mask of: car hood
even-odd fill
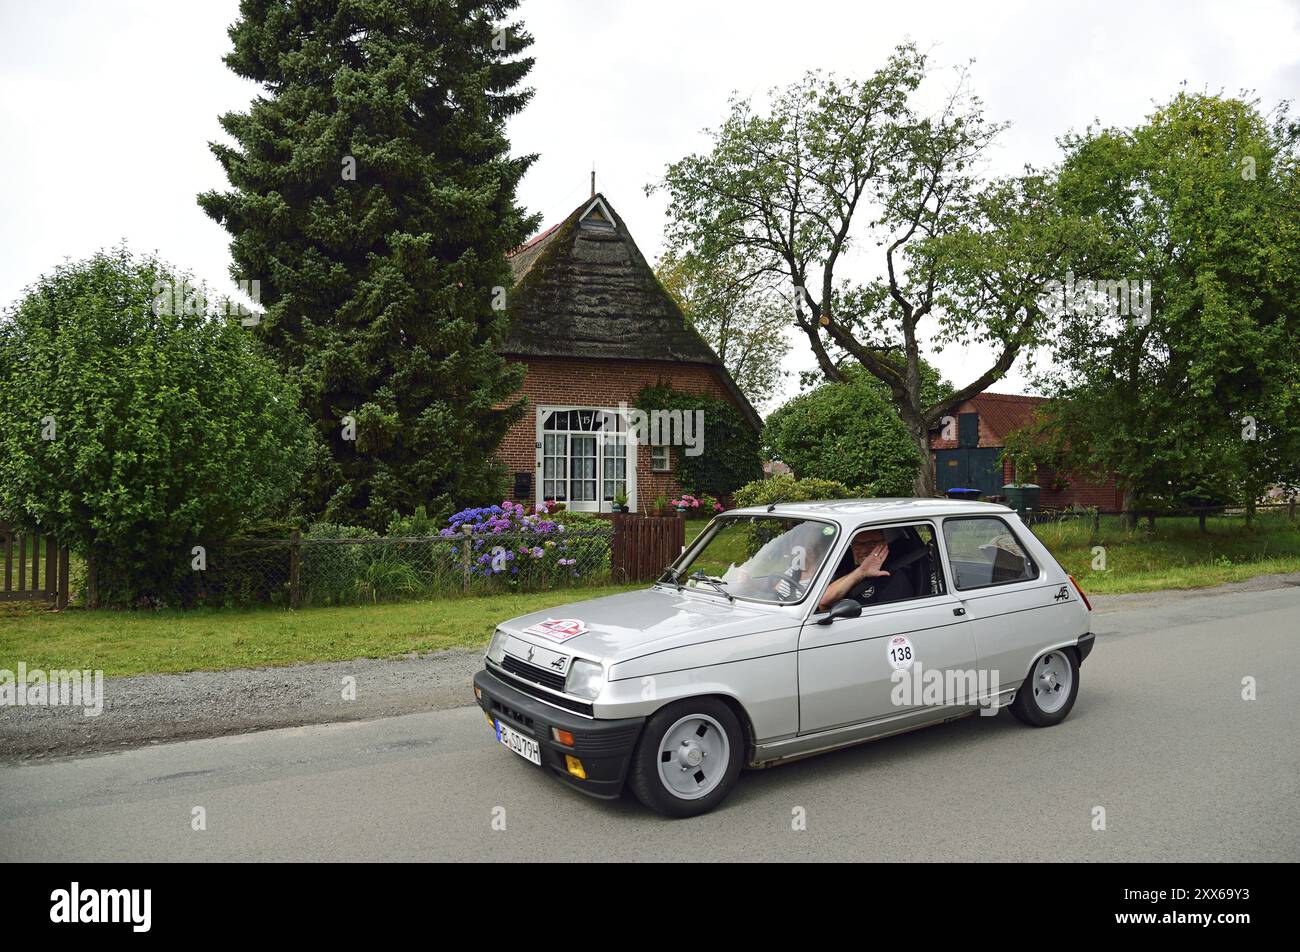
[[[799,623],[792,609],[760,605],[703,594],[690,594],[660,587],[570,603],[511,619],[498,626],[523,640],[558,651],[577,654],[611,662],[623,661],[646,653],[736,634],[755,633]],[[558,640],[537,633],[528,633],[524,630],[552,619],[578,620],[586,630],[576,635]]]

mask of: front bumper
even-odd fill
[[[645,721],[642,717],[611,720],[592,719],[558,709],[527,694],[485,667],[476,674],[473,681],[479,705],[491,719],[500,719],[539,742],[543,767],[549,768],[578,790],[596,797],[614,799],[621,793],[633,753]],[[581,779],[569,773],[565,759],[566,755],[579,758],[587,778]],[[571,733],[574,739],[573,747],[561,745],[552,734],[552,727]]]

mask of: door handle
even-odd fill
[[[953,609],[953,614],[956,616],[961,616],[966,614],[966,609],[963,607],[957,607]]]

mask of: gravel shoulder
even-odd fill
[[[369,659],[265,668],[153,675],[105,679],[103,712],[93,718],[74,707],[0,707],[0,763],[110,752],[150,744],[313,724],[364,720],[472,705],[471,679],[482,662],[481,649],[454,649],[422,655],[386,660]],[[349,684],[355,684],[355,700],[343,697]]]
[[[455,649],[388,660],[360,659],[341,662],[105,679],[103,712],[94,718],[73,707],[0,707],[0,763],[26,762],[103,753],[167,742],[313,724],[366,720],[472,705],[470,682],[482,661],[482,649]],[[1096,614],[1142,609],[1237,593],[1300,586],[1300,573],[1263,576],[1211,588],[1091,597]],[[355,684],[355,699],[344,698],[349,683]]]

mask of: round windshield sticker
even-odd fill
[[[835,534],[835,528],[831,526],[824,526],[822,529],[822,534],[825,536],[831,536]]]
[[[888,659],[894,669],[899,670],[910,667],[914,659],[914,654],[912,644],[905,636],[899,635],[890,639],[888,645]]]

